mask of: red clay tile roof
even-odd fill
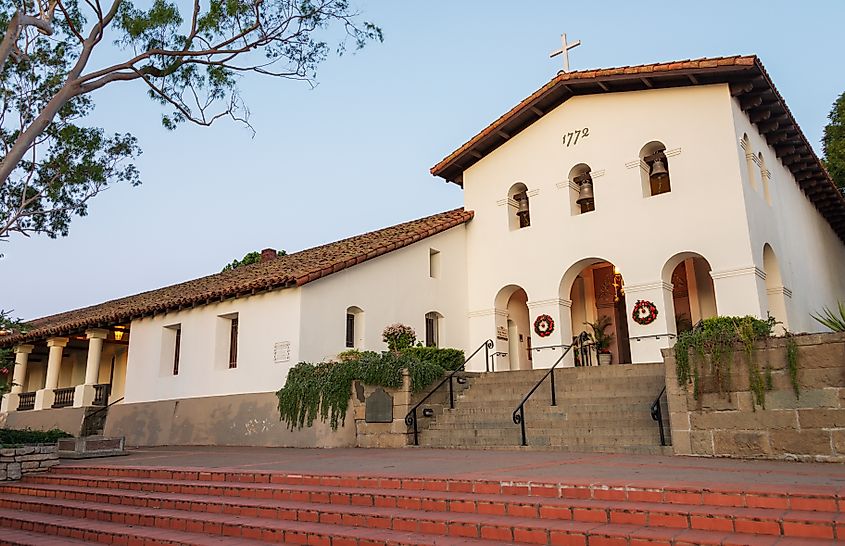
[[[561,73],[431,168],[431,174],[461,185],[463,172],[482,158],[573,96],[711,84],[729,84],[731,93],[774,149],[778,158],[792,173],[800,187],[842,240],[845,241],[845,198],[838,190],[804,135],[786,104],[757,56],[752,55],[701,59]]]
[[[0,337],[0,346],[8,346],[32,340],[82,331],[87,328],[120,324],[142,316],[147,316],[271,290],[300,286],[357,264],[388,253],[467,222],[473,217],[473,212],[461,208],[408,222],[240,268],[84,308],[33,320],[28,323],[29,330],[25,334],[16,333]]]

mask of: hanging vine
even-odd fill
[[[420,392],[444,375],[445,370],[441,363],[455,361],[457,352],[463,364],[463,352],[452,349],[431,349],[421,351],[410,348],[404,352],[389,351],[384,353],[348,351],[341,354],[338,362],[327,362],[315,364],[301,362],[290,370],[284,387],[277,392],[280,419],[292,430],[312,425],[317,418],[324,422],[328,422],[333,430],[344,424],[350,401],[353,381],[357,380],[367,385],[394,388],[402,386],[404,369],[409,371],[412,392]]]
[[[744,317],[717,317],[701,321],[697,327],[690,331],[680,334],[675,345],[676,369],[679,386],[692,383],[694,395],[697,400],[701,392],[702,367],[709,361],[710,369],[719,394],[730,390],[733,355],[738,345],[742,348],[748,368],[749,387],[753,395],[754,404],[765,408],[765,393],[772,389],[772,371],[767,361],[762,368],[754,357],[756,342],[769,340],[776,323],[773,317],[763,320],[749,316]],[[794,391],[797,397],[799,388],[797,380],[798,359],[797,347],[791,337],[787,337],[787,365]]]

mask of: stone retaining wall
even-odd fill
[[[753,407],[746,357],[742,350],[733,355],[729,392],[717,393],[713,376],[706,373],[701,378],[701,394],[697,400],[693,395],[692,387],[679,386],[677,381],[675,355],[672,349],[664,350],[667,389],[674,454],[723,457],[781,459],[845,462],[845,333],[801,335],[793,337],[798,347],[800,396],[795,395],[786,365],[786,340],[774,339],[757,345],[753,358],[762,371],[767,363],[772,369],[773,389],[766,393],[765,408]]]
[[[59,463],[57,447],[53,445],[37,445],[33,446],[21,446],[4,448],[0,449],[0,481],[13,480],[19,479],[25,474],[44,471]]]

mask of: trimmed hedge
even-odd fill
[[[59,429],[53,429],[45,431],[26,429],[21,430],[17,429],[8,429],[4,428],[0,430],[0,445],[42,444],[55,444],[58,439],[71,437],[73,436]]]
[[[462,350],[450,348],[442,348],[417,346],[406,349],[403,352],[420,361],[433,364],[448,371],[453,371],[460,368],[464,364],[465,356]]]

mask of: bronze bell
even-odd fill
[[[580,205],[590,203],[594,200],[593,187],[593,182],[591,177],[585,176],[580,183],[579,188],[579,196],[575,203]]]
[[[665,160],[661,157],[657,157],[654,161],[651,168],[650,179],[657,183],[663,183],[668,181],[669,175],[668,171],[665,165]]]
[[[518,202],[517,216],[521,216],[529,213],[529,205],[527,195],[524,193],[514,195],[514,199]]]

